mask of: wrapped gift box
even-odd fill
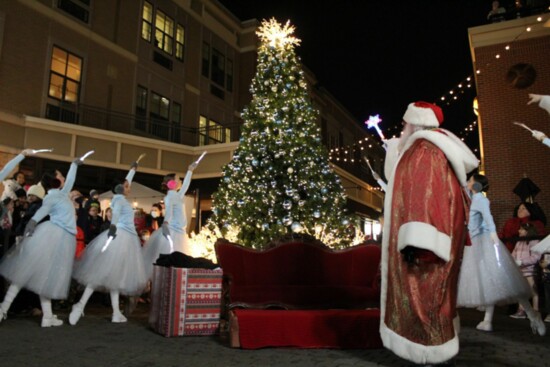
[[[223,271],[219,269],[215,270],[188,268],[178,268],[154,266],[151,295],[151,308],[149,316],[149,324],[156,332],[167,337],[189,335],[195,336],[200,335],[212,335],[217,333],[219,328],[222,282]]]

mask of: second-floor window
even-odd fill
[[[169,113],[170,101],[169,99],[158,94],[152,91],[151,95],[151,99],[150,114],[154,117],[159,117],[166,120],[169,120]]]
[[[82,58],[56,46],[53,46],[50,70],[50,79],[49,83],[48,96],[63,101],[75,103],[79,101],[79,96],[83,61]]]
[[[153,12],[153,8],[152,4],[146,1],[145,1],[143,6],[142,15],[142,38],[150,42],[152,37],[152,32]]]
[[[212,61],[211,66],[211,80],[224,88],[225,82],[225,58],[223,54],[219,51],[213,48],[211,58]]]
[[[201,72],[202,76],[208,78],[216,84],[211,86],[211,92],[215,95],[223,99],[224,99],[224,89],[229,92],[233,92],[234,74],[234,65],[233,60],[227,57],[220,51],[215,48],[212,48],[207,42],[203,42],[202,49],[202,59]]]
[[[231,140],[231,130],[216,122],[207,118],[207,117],[201,115],[199,119],[199,145],[203,146],[208,145],[222,143],[229,143]]]
[[[155,45],[167,53],[172,55],[173,51],[174,33],[174,21],[160,10],[157,10],[155,21]]]

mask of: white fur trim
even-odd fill
[[[455,329],[455,335],[452,339],[441,345],[424,345],[413,342],[401,336],[390,329],[386,326],[382,318],[380,329],[381,338],[385,347],[391,350],[400,357],[418,364],[435,364],[444,362],[449,360],[458,354],[459,348],[459,339]]]
[[[398,250],[400,251],[407,246],[428,250],[436,254],[440,258],[447,262],[450,260],[451,244],[451,238],[446,234],[437,230],[437,228],[429,224],[421,222],[414,221],[403,224],[399,229],[398,238]]]
[[[419,126],[430,127],[438,127],[440,124],[433,110],[427,107],[419,107],[415,106],[415,103],[410,103],[403,117],[403,121],[413,125]]]
[[[391,179],[394,167],[399,157],[398,147],[400,139],[398,138],[392,138],[384,142],[386,150],[386,155],[385,159],[384,172],[385,176],[388,181]]]
[[[467,182],[466,178],[468,173],[477,168],[479,162],[477,158],[465,144],[461,140],[448,130],[443,129],[439,129],[441,132],[434,130],[421,130],[414,133],[408,138],[403,149],[402,155],[406,150],[410,148],[415,141],[419,139],[424,139],[429,141],[442,150],[452,167],[462,186],[466,186]]]

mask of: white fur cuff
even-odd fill
[[[398,239],[398,250],[400,251],[407,246],[410,246],[431,251],[440,258],[446,261],[450,261],[451,243],[451,239],[447,234],[440,232],[433,226],[429,224],[421,222],[409,222],[404,224],[399,228]]]

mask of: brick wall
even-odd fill
[[[522,177],[529,177],[542,191],[535,198],[550,219],[550,149],[533,138],[529,132],[511,123],[515,121],[522,122],[534,129],[542,131],[550,136],[550,114],[535,105],[527,106],[528,93],[550,94],[550,36],[524,40],[517,40],[512,43],[509,51],[503,51],[506,44],[494,45],[475,49],[476,68],[481,72],[476,77],[480,116],[483,138],[485,172],[490,182],[489,197],[495,221],[499,230],[507,219],[512,216],[513,209],[521,200],[512,191]],[[510,68],[519,63],[527,63],[533,66],[537,74],[534,84],[524,89],[519,89],[508,83],[506,76]],[[501,54],[501,58],[497,59],[495,54]]]

